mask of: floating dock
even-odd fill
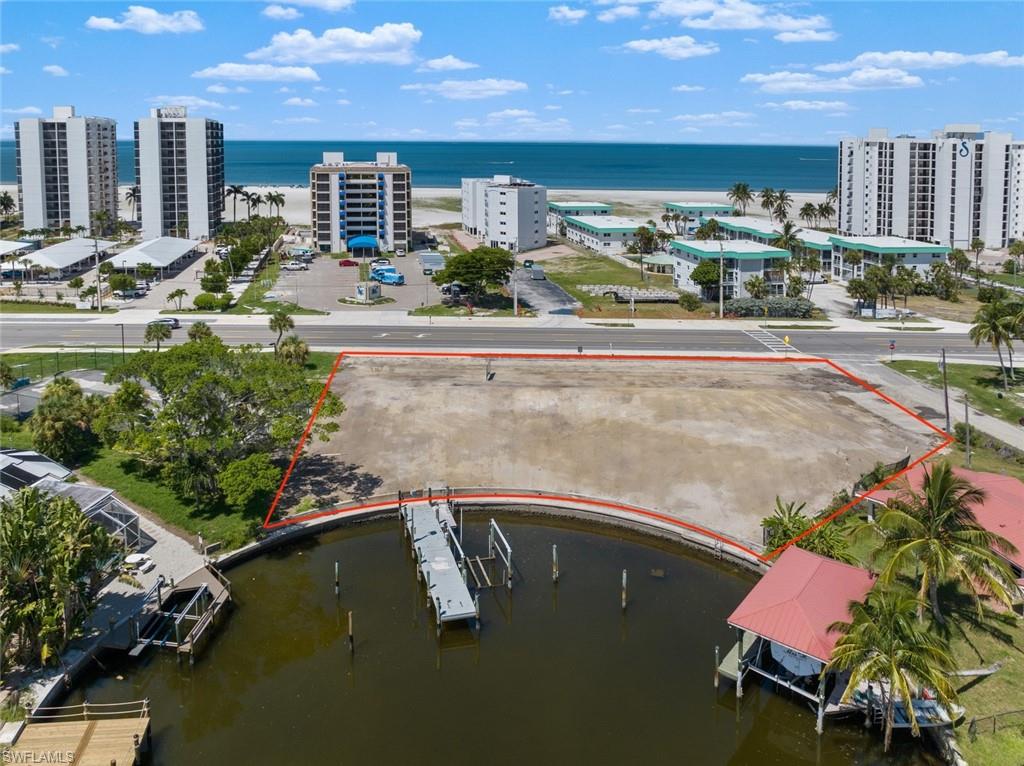
[[[26,723],[4,756],[4,763],[72,763],[87,766],[128,766],[141,763],[150,746],[150,720],[148,700],[134,702],[105,704],[87,703],[74,706],[39,708]]]

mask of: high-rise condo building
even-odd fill
[[[545,246],[546,242],[547,191],[545,187],[508,175],[497,175],[492,178],[462,178],[462,224],[465,231],[481,239],[484,245],[506,249],[512,252],[521,252]]]
[[[838,227],[841,234],[859,236],[897,236],[964,249],[977,237],[991,247],[1003,247],[1024,236],[1024,141],[1014,141],[1010,133],[982,132],[979,124],[953,124],[925,139],[907,135],[890,137],[885,129],[871,129],[866,138],[842,139],[839,149]]]
[[[23,215],[23,228],[33,229],[83,226],[92,231],[95,213],[106,211],[111,226],[116,222],[118,201],[116,136],[116,122],[110,118],[76,116],[74,106],[55,106],[52,117],[25,118],[15,122],[16,166],[19,207]]]
[[[324,152],[323,162],[310,168],[311,216],[315,245],[320,252],[339,252],[377,250],[384,252],[411,248],[412,183],[410,167],[399,164],[397,152],[377,152],[375,161],[346,161],[342,152]]]
[[[134,132],[135,172],[139,195],[137,217],[141,224],[143,236],[148,239],[164,236],[177,236],[185,238],[206,238],[212,236],[221,224],[224,208],[224,150],[223,125],[218,121],[201,117],[189,117],[185,106],[168,106],[151,109],[150,117],[135,121]]]

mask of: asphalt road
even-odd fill
[[[769,348],[740,330],[710,329],[563,328],[446,326],[408,327],[303,325],[298,328],[300,335],[313,347],[398,347],[490,349],[532,349],[575,352],[580,346],[587,352],[632,350],[677,352],[700,351],[772,353]],[[994,352],[984,347],[976,348],[966,335],[902,332],[890,334],[803,330],[776,330],[776,336],[789,335],[792,346],[802,353],[848,359],[871,359],[887,355],[890,338],[896,341],[896,353],[906,355],[937,355],[943,347],[950,357],[985,359],[995,358]],[[4,350],[27,346],[68,345],[84,346],[95,345],[117,346],[121,343],[121,329],[116,325],[54,320],[20,321],[13,318],[0,322],[0,347]],[[210,327],[228,343],[271,343],[276,336],[265,327],[254,325],[215,325]],[[127,325],[123,336],[128,346],[143,345],[144,325]],[[185,342],[188,320],[173,334],[172,343]]]

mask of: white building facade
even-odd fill
[[[545,246],[547,242],[545,216],[547,209],[547,191],[545,187],[512,176],[497,175],[492,178],[464,178],[461,185],[462,207],[462,226],[466,232],[480,239],[486,246],[503,248],[512,252],[523,252]]]
[[[549,201],[547,205],[548,210],[546,224],[548,232],[561,235],[561,228],[566,216],[608,216],[612,215],[613,210],[611,205],[599,202],[557,202]]]
[[[636,231],[642,225],[633,219],[617,216],[594,215],[596,216],[565,216],[566,240],[598,252],[609,254],[620,254],[626,251],[627,247],[636,240]]]
[[[94,215],[102,210],[108,214],[110,228],[117,220],[118,204],[116,122],[110,118],[77,116],[73,106],[56,106],[51,118],[26,118],[15,122],[16,162],[19,207],[23,216],[23,229],[34,229],[84,226],[91,231],[94,225]]]
[[[323,162],[310,169],[311,217],[315,248],[321,252],[344,252],[376,249],[383,253],[400,249],[408,251],[411,245],[412,173],[408,166],[399,164],[397,152],[377,152],[375,161],[346,161],[342,152],[324,152]]]
[[[871,129],[866,138],[842,139],[839,148],[839,196],[837,201],[838,229],[842,235],[867,236],[896,236],[966,249],[974,238],[980,238],[990,247],[1005,247],[1012,241],[1024,238],[1024,141],[1014,141],[1011,133],[982,132],[980,124],[953,124],[925,139],[907,135],[890,137],[885,129]]]
[[[135,121],[134,131],[135,173],[139,196],[136,213],[144,238],[151,239],[165,236],[210,238],[222,224],[224,208],[224,143],[222,123],[211,119],[188,116],[186,106],[168,106],[151,109],[150,117]]]
[[[832,276],[835,281],[845,282],[852,278],[862,278],[866,269],[873,265],[881,265],[886,256],[892,256],[896,266],[902,266],[915,271],[922,277],[926,277],[933,264],[946,262],[951,249],[943,245],[930,245],[924,242],[891,236],[832,236]],[[850,264],[845,256],[853,250],[860,254],[860,263]]]
[[[701,286],[692,280],[692,273],[702,261],[710,260],[717,264],[721,258],[723,266],[722,286],[725,300],[750,297],[745,284],[753,276],[764,278],[771,296],[784,295],[786,284],[786,262],[791,256],[787,250],[761,244],[752,240],[676,240],[670,242],[670,252],[675,259],[673,283],[676,288],[701,296]]]

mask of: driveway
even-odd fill
[[[559,286],[547,279],[535,280],[530,278],[530,273],[527,269],[519,268],[513,273],[512,278],[518,288],[519,299],[532,307],[539,314],[572,314],[580,305],[575,299]]]

